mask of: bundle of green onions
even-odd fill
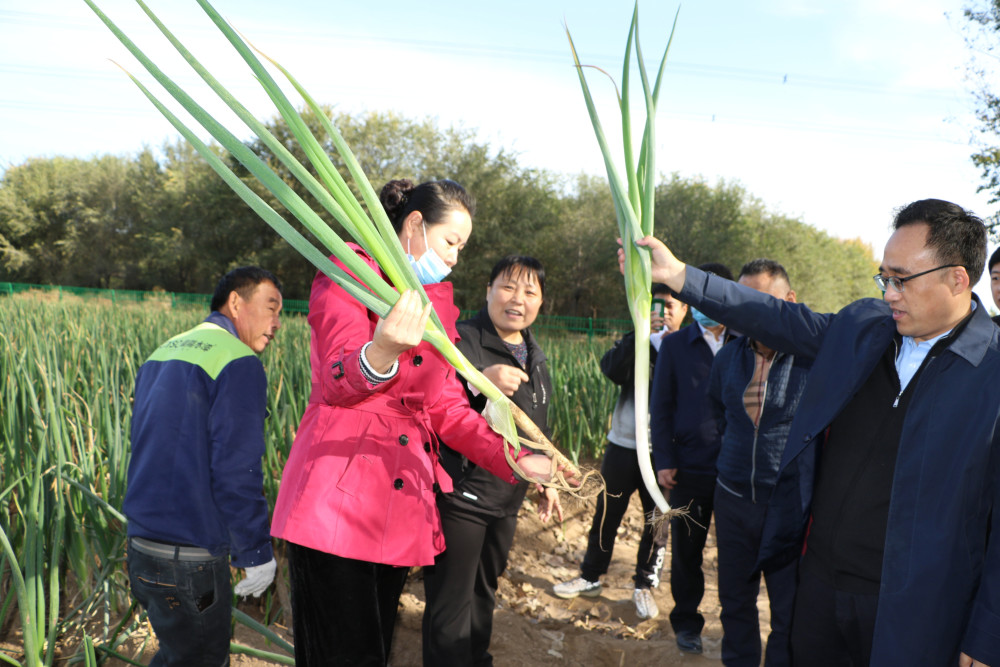
[[[650,461],[650,450],[648,406],[649,390],[649,338],[651,322],[651,267],[648,249],[634,243],[653,233],[655,190],[655,113],[662,78],[677,19],[677,15],[661,60],[655,82],[651,87],[643,59],[638,30],[638,3],[636,3],[630,26],[624,58],[621,90],[618,95],[624,148],[624,165],[627,181],[622,181],[606,138],[581,64],[568,27],[567,35],[588,110],[603,156],[615,206],[618,228],[625,257],[625,283],[628,303],[635,330],[635,390],[634,395],[637,455],[643,481],[657,508],[666,517],[673,512],[662,494]],[[641,80],[646,112],[646,120],[637,161],[633,149],[629,86],[631,59],[633,47]]]
[[[209,86],[371,257],[380,265],[389,283],[371,268],[276,174],[259,157],[173,81],[99,9],[93,0],[85,0],[94,12],[153,77],[217,142],[250,171],[303,226],[355,275],[341,269],[248,187],[225,162],[136,78],[127,74],[166,119],[184,136],[228,185],[266,222],[311,263],[369,309],[385,318],[402,291],[416,290],[425,305],[429,302],[373,189],[353,153],[317,103],[288,71],[265,56],[289,81],[323,125],[361,194],[363,207],[307,125],[245,40],[225,21],[207,0],[197,2],[246,62],[293,133],[319,178],[314,177],[271,132],[228,92],[176,38],[142,0],[136,2],[178,52]],[[552,445],[524,413],[464,357],[449,338],[437,314],[433,312],[423,335],[468,382],[489,398],[485,416],[490,424],[517,452],[521,448],[517,425],[529,436],[525,443],[554,459],[552,486],[570,490],[566,477],[580,476],[575,466]],[[508,462],[519,475],[528,478],[507,451]]]

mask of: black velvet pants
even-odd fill
[[[300,667],[335,666],[387,666],[399,601],[409,568],[343,558],[288,542],[296,665]]]
[[[422,624],[424,667],[488,667],[494,663],[489,652],[498,579],[505,569],[516,528],[517,516],[494,516],[472,510],[456,503],[438,502],[447,549],[436,557],[434,566],[423,569],[426,606]]]

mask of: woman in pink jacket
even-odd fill
[[[316,275],[310,297],[312,392],[287,462],[273,516],[272,534],[288,542],[296,664],[303,665],[387,665],[399,598],[410,566],[431,565],[445,545],[435,501],[436,492],[450,492],[453,484],[438,462],[438,433],[448,443],[462,443],[464,456],[513,484],[516,480],[505,458],[505,443],[470,406],[453,368],[421,336],[429,314],[414,292],[405,292],[383,321],[322,274]],[[471,232],[475,202],[457,182],[445,180],[414,185],[407,180],[387,183],[380,198],[439,317],[454,340],[458,340],[452,285],[441,281],[454,265]],[[517,461],[527,474],[547,480],[551,462],[544,455],[529,455]],[[377,265],[358,247],[356,252],[377,270]]]

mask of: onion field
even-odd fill
[[[132,607],[124,565],[125,519],[120,512],[126,484],[134,373],[160,342],[197,324],[206,314],[200,309],[171,309],[169,302],[116,305],[101,300],[25,295],[0,298],[0,508],[0,664],[51,665],[67,646],[89,664],[93,655],[114,655],[116,646],[140,619]],[[551,411],[555,443],[574,461],[599,457],[618,389],[600,374],[598,361],[612,340],[547,336],[540,341],[548,356],[554,387]],[[283,466],[310,391],[309,332],[304,317],[286,316],[276,340],[262,356],[269,379],[265,492],[273,507]],[[273,618],[279,604],[267,598],[265,619]]]

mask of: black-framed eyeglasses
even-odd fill
[[[949,264],[951,265],[943,265],[905,277],[876,275],[872,277],[878,288],[884,293],[890,285],[897,292],[902,293],[905,288],[905,283],[915,278],[946,268],[959,267],[963,265]]]

